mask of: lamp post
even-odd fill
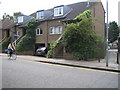
[[[108,68],[108,60],[109,62],[108,57],[108,0],[106,0],[106,11],[107,15],[106,18],[107,16],[107,20],[106,33],[106,65]]]

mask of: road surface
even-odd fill
[[[67,66],[58,65],[48,64],[32,61],[20,59],[21,58],[17,58],[17,60],[8,60],[8,58],[6,56],[2,57],[0,55],[0,64],[2,61],[2,88],[118,88],[118,73],[114,73],[105,71],[92,70],[88,69],[71,67]]]

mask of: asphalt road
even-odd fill
[[[56,65],[40,63],[40,62],[29,61],[20,59],[14,60],[7,60],[7,57],[2,57],[0,56],[0,63],[2,62],[2,88],[118,88],[118,74],[116,73],[106,72],[94,70],[90,70],[81,68],[76,68],[65,66]],[[1,59],[2,58],[2,60]]]

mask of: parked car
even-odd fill
[[[35,55],[46,56],[48,49],[47,51],[47,47],[39,47],[36,51]]]

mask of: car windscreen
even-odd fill
[[[45,51],[46,47],[41,47],[43,48],[38,48],[37,51]]]

